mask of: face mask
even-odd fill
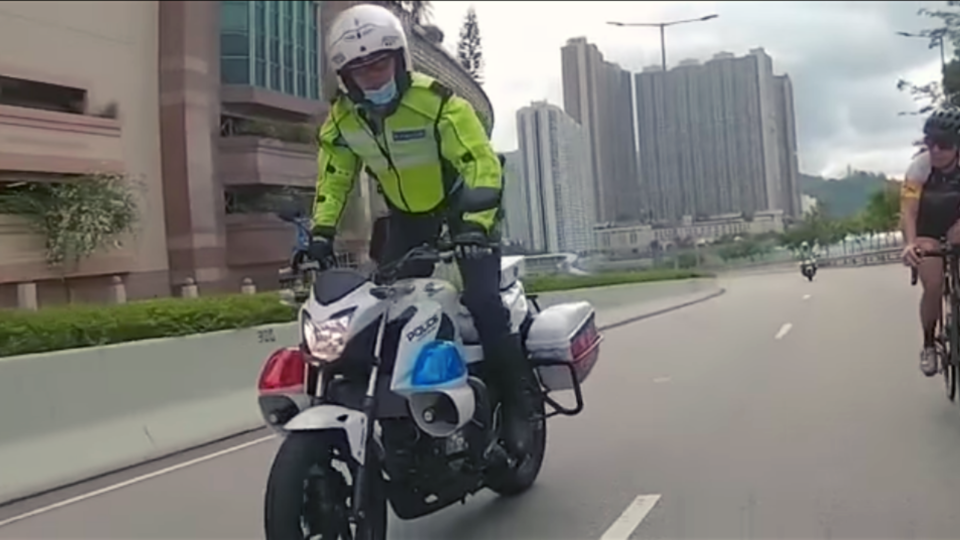
[[[388,104],[397,96],[397,88],[395,79],[391,79],[390,81],[378,89],[364,91],[365,98],[376,106],[383,106]]]

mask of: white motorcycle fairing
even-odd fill
[[[365,441],[367,432],[366,419],[363,412],[332,404],[322,404],[307,409],[301,412],[284,425],[283,430],[288,431],[312,431],[341,430],[345,433],[350,449],[351,455],[359,464],[363,464],[365,460]]]

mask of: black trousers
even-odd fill
[[[501,257],[499,246],[492,246],[491,253],[467,260],[457,260],[463,283],[463,303],[471,314],[482,344],[485,349],[496,347],[499,340],[510,334],[509,312],[504,305],[500,293],[500,267]],[[379,253],[371,253],[372,258],[380,264],[396,261],[412,248],[424,244],[435,245],[441,231],[443,217],[433,215],[414,215],[393,211],[386,220],[379,223],[372,244]],[[417,261],[406,264],[399,274],[401,278],[428,277],[434,272],[434,264],[427,261]],[[451,232],[456,234],[460,223],[450,223]]]

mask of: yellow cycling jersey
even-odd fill
[[[900,193],[901,199],[919,199],[922,193],[923,186],[915,183],[905,181],[901,186]]]

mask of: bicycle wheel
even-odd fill
[[[944,379],[946,394],[950,401],[955,401],[957,388],[957,349],[956,345],[958,337],[957,326],[954,322],[954,318],[952,313],[947,313],[944,318],[946,322],[945,327],[941,329],[946,331],[946,339],[941,338],[941,366]]]
[[[960,366],[960,320],[958,307],[960,300],[956,286],[958,278],[958,269],[956,263],[950,264],[949,273],[944,283],[949,301],[945,317],[947,329],[947,353],[945,357],[944,375],[948,400],[956,402],[957,390],[957,373]]]

